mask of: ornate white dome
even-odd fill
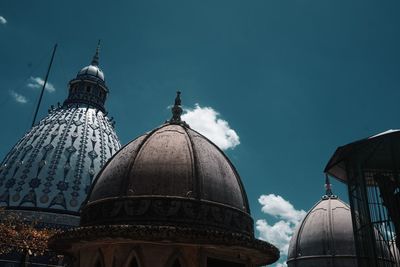
[[[87,194],[95,176],[111,156],[119,150],[120,143],[114,130],[114,121],[108,118],[104,105],[108,92],[106,84],[88,78],[75,78],[69,84],[69,94],[63,105],[49,108],[49,114],[27,132],[11,150],[0,165],[0,206],[5,206],[9,210],[18,210],[23,213],[25,217],[34,219],[41,218],[42,222],[60,225],[77,225],[79,221],[79,209]],[[95,73],[100,79],[105,77],[98,67],[98,48],[91,65],[82,69],[86,77]],[[59,213],[55,217],[54,213]]]

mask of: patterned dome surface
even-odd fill
[[[32,207],[46,209],[54,209],[66,211],[77,212],[88,191],[94,177],[110,157],[121,147],[115,132],[108,118],[99,110],[93,108],[79,107],[62,107],[52,112],[29,131],[15,146],[8,154],[2,164],[0,172],[0,204],[12,207]]]
[[[79,208],[86,197],[93,179],[110,157],[120,149],[120,143],[114,130],[114,122],[107,117],[104,105],[108,94],[108,88],[103,80],[93,79],[92,74],[102,74],[98,67],[99,59],[99,44],[89,69],[82,69],[86,72],[69,82],[69,94],[63,105],[49,110],[49,114],[27,132],[7,155],[0,166],[0,205],[12,210],[21,210],[26,218],[39,219],[43,222],[61,225],[77,225],[79,221]],[[54,216],[54,212],[64,215]]]
[[[287,263],[289,267],[315,267],[335,266],[346,267],[352,267],[357,266],[357,260],[356,256],[350,207],[345,203],[333,195],[331,196],[325,196],[309,211],[304,219],[297,228],[289,244],[288,257]]]

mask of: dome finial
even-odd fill
[[[100,44],[101,40],[99,38],[95,54],[93,57],[91,64],[91,65],[96,66],[100,65],[99,64],[99,56]]]
[[[175,92],[177,93],[177,95],[175,99],[175,104],[173,105],[177,106],[181,106],[181,101],[180,96],[181,92],[179,91]]]
[[[171,109],[172,113],[172,118],[169,120],[165,122],[167,123],[174,124],[178,124],[185,127],[190,128],[190,126],[184,121],[182,121],[181,116],[183,112],[183,110],[181,106],[181,97],[180,99],[181,92],[177,90],[174,105]]]
[[[332,192],[330,180],[328,174],[326,174],[325,183],[325,191],[326,189],[325,195],[330,197],[331,196],[333,195],[333,192]]]
[[[177,94],[176,96],[174,105],[171,110],[172,112],[172,117],[170,121],[168,122],[173,123],[180,123],[182,122],[181,117],[183,111],[181,107],[181,100],[180,96],[181,92],[179,91],[178,91],[175,93]]]

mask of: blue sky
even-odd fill
[[[324,178],[322,170],[337,146],[390,129],[399,127],[400,70],[400,3],[394,0],[382,1],[311,0],[197,1],[188,0],[154,1],[18,1],[4,0],[0,4],[0,49],[0,118],[2,122],[0,157],[4,156],[30,126],[39,91],[28,84],[36,81],[32,78],[44,77],[54,42],[59,44],[50,78],[55,90],[46,92],[39,117],[44,117],[49,106],[63,101],[67,93],[67,84],[81,68],[90,62],[98,39],[102,40],[100,62],[110,90],[106,108],[116,121],[116,130],[123,144],[141,134],[159,125],[170,116],[167,106],[172,104],[176,89],[181,89],[184,107],[193,110],[196,104],[219,112],[218,118],[225,120],[238,136],[241,144],[225,151],[237,168],[246,187],[254,220],[266,219],[270,226],[284,218],[263,213],[258,199],[262,195],[275,194],[290,202],[296,211],[310,209],[323,193]],[[342,199],[347,199],[345,186],[333,180],[334,190]]]

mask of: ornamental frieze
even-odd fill
[[[147,225],[157,225],[161,223],[166,224],[188,226],[197,228],[208,227],[234,232],[239,232],[253,235],[254,231],[253,226],[253,221],[249,214],[234,208],[208,201],[175,197],[158,197],[151,196],[147,197],[133,197],[111,198],[96,202],[89,203],[82,209],[81,222],[81,226],[94,225],[126,224]]]

